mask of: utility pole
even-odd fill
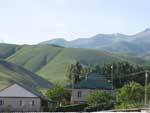
[[[147,83],[148,73],[149,72],[145,71],[145,107],[147,107]]]
[[[71,99],[71,103],[73,103],[73,96],[74,84],[74,76],[72,76],[72,94]]]
[[[113,78],[114,80],[113,73],[113,64],[111,67],[111,75],[112,87],[112,93],[114,93],[114,87],[113,84],[114,86]]]

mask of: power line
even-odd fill
[[[121,78],[133,76],[138,75],[143,73],[144,75],[145,71],[139,71],[141,72],[137,72],[128,74],[121,74],[124,76],[122,77]],[[111,79],[112,77],[111,76],[107,77],[106,75],[103,75],[103,77],[101,76],[97,77],[99,76],[95,77],[93,78],[104,78]],[[149,72],[150,72],[150,71],[146,71]],[[118,78],[117,76],[116,78]],[[92,77],[91,76],[91,78],[92,78]]]
[[[128,74],[121,74],[124,75],[120,77],[122,78],[129,77],[142,74],[143,73],[144,75],[145,71],[139,71],[141,72],[137,72]],[[114,79],[120,78],[118,76],[113,78],[116,78]],[[105,77],[108,78],[112,78],[110,77]],[[150,71],[146,71],[149,72],[150,72]]]

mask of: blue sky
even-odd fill
[[[134,34],[145,29],[150,27],[150,12],[149,14],[150,9],[149,4],[150,6],[150,0],[0,0],[0,39],[8,43],[25,44],[23,43],[30,44],[34,44],[39,42],[56,38],[64,38],[68,40],[72,40],[78,38],[85,38],[101,33],[118,33],[129,34]]]

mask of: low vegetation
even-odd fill
[[[89,105],[87,104],[73,104],[71,105],[67,105],[56,108],[56,112],[79,112],[84,111],[84,109]]]
[[[111,92],[101,91],[96,91],[92,93],[88,95],[87,94],[86,100],[89,105],[88,109],[87,107],[86,110],[87,111],[94,110],[94,108],[96,112],[96,110],[100,110],[113,109],[114,108],[115,102],[116,101],[114,96]]]
[[[118,106],[117,104],[116,108],[119,109],[133,108],[137,108],[145,106],[144,105],[145,89],[144,91],[145,87],[140,84],[135,82],[131,82],[131,83],[124,85],[122,88],[118,89],[116,94]],[[148,87],[147,90],[150,90],[150,87]],[[147,94],[149,99],[149,92]]]
[[[56,102],[58,107],[63,105],[66,104],[68,103],[66,102],[70,102],[70,99],[71,95],[69,91],[68,90],[64,90],[66,89],[61,85],[57,83],[55,84],[54,85],[52,88],[48,89],[46,93],[44,94],[51,99]]]

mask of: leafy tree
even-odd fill
[[[103,105],[109,105],[113,103],[115,99],[114,98],[111,94],[110,92],[102,91],[95,91],[91,93],[92,94],[87,95],[86,99],[89,104],[94,106]]]
[[[143,101],[144,97],[143,99],[144,95],[143,97],[144,93],[144,87],[138,83],[134,82],[130,82],[132,83],[125,85],[121,88],[119,89],[117,93],[119,101],[122,102],[139,102]]]
[[[70,83],[74,82],[75,83],[79,82],[80,80],[81,73],[82,67],[80,63],[78,62],[75,63],[77,64],[71,64],[71,65],[68,69],[67,73],[67,77]]]
[[[62,104],[64,99],[68,99],[70,97],[70,93],[66,90],[65,91],[64,87],[59,84],[55,84],[51,89],[47,90],[47,91],[45,95],[55,101],[60,105]]]
[[[120,61],[122,62],[116,62],[108,64],[100,65],[102,66],[98,65],[92,65],[88,66],[88,67],[91,73],[92,72],[98,73],[102,75],[103,75],[108,79],[112,78],[111,77],[112,71],[111,66],[113,65],[114,86],[117,88],[119,88],[123,86],[125,84],[129,83],[133,81],[137,82],[143,85],[144,85],[145,77],[145,72],[143,71],[148,70],[150,70],[150,66],[141,65],[137,65],[129,64],[131,63],[124,61]],[[150,77],[149,76],[148,81],[150,81]],[[140,73],[136,74],[138,73],[136,72],[142,72]],[[134,73],[132,76],[131,73]]]
[[[137,107],[137,105],[141,105],[144,101],[144,87],[138,83],[134,82],[129,83],[131,84],[127,84],[125,85],[117,91],[117,99],[120,104],[121,107],[124,108],[131,107],[131,106],[133,107]],[[130,106],[128,106],[129,104]]]

